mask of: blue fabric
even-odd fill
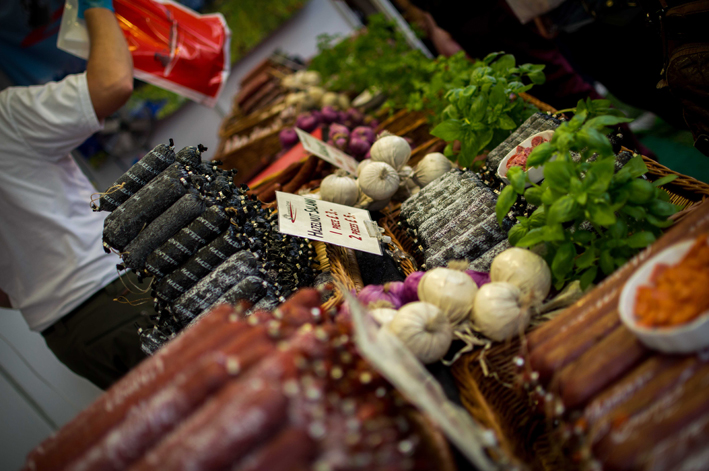
[[[113,12],[114,10],[112,0],[79,0],[78,5],[78,18],[84,19],[84,13],[86,9],[93,8],[105,8]]]

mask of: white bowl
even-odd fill
[[[640,267],[629,279],[622,290],[619,302],[619,312],[621,320],[627,328],[633,332],[643,344],[650,348],[668,353],[688,353],[697,351],[709,346],[709,311],[704,312],[696,319],[688,323],[670,327],[647,327],[637,324],[635,314],[635,307],[637,291],[640,286],[649,285],[649,281],[656,265],[662,263],[672,265],[678,263],[695,243],[694,239],[674,244],[654,256]]]
[[[500,178],[506,183],[510,183],[506,178],[507,170],[506,165],[509,160],[516,153],[517,146],[530,147],[533,139],[538,136],[541,136],[550,141],[554,131],[550,130],[534,134],[515,146],[502,160],[498,166],[497,173]],[[543,166],[541,167],[534,167],[527,170],[528,175],[533,183],[537,183],[544,178],[543,170]],[[555,158],[550,159],[554,160]]]

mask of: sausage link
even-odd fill
[[[234,465],[231,471],[289,471],[295,469],[307,469],[317,450],[315,442],[311,439],[306,431],[301,428],[290,427],[281,431],[273,440],[245,458],[241,462]]]

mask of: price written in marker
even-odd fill
[[[299,128],[295,128],[298,136],[305,150],[334,165],[345,170],[349,173],[355,175],[358,163],[354,158],[336,148],[325,143],[321,140],[316,138]]]
[[[368,211],[330,202],[318,200],[307,196],[301,196],[288,193],[276,192],[278,210],[279,232],[291,235],[321,241],[370,253],[382,255],[379,239],[374,235],[370,235],[372,231],[367,228],[373,224]]]

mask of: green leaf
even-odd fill
[[[603,115],[591,119],[584,125],[599,131],[607,126],[613,126],[621,123],[625,123],[633,121],[633,119],[624,117],[620,117],[607,115]]]
[[[584,190],[583,184],[579,178],[575,176],[570,177],[569,186],[569,192],[573,195],[579,195],[583,193],[585,193]]]
[[[680,175],[673,174],[671,175],[667,175],[657,180],[652,183],[653,186],[658,187],[662,186],[675,180]]]
[[[598,270],[596,266],[588,268],[581,276],[580,279],[580,287],[583,291],[590,286],[596,278]]]
[[[499,72],[503,72],[511,68],[515,67],[516,63],[514,55],[509,54],[505,54],[497,59],[491,66],[495,71]]]
[[[438,137],[447,142],[449,142],[460,139],[462,136],[462,122],[454,119],[445,121],[436,126],[430,133],[435,136]]]
[[[481,93],[474,99],[471,105],[470,112],[470,119],[475,122],[482,121],[484,117],[487,110],[488,100],[488,95],[484,93]]]
[[[607,191],[614,174],[614,159],[601,159],[592,163],[584,181],[584,185],[587,191],[592,194],[600,194]]]
[[[584,269],[592,266],[596,258],[595,254],[596,252],[595,248],[592,246],[587,248],[587,250],[580,256],[576,259],[575,263],[576,267],[580,269]]]
[[[506,114],[502,114],[498,120],[498,125],[501,129],[508,130],[516,129],[517,128],[517,124],[516,123],[510,116]]]
[[[598,153],[603,156],[609,155],[613,155],[612,146],[608,138],[603,134],[597,130],[590,127],[585,126],[577,133],[577,138],[582,145],[579,147],[587,147],[593,151]]]
[[[594,233],[586,230],[576,230],[571,236],[573,242],[585,245],[591,242],[595,237]]]
[[[624,213],[637,220],[641,220],[645,217],[646,213],[645,209],[642,207],[627,205],[619,210]]]
[[[452,143],[448,143],[444,149],[443,153],[448,159],[453,161],[454,163],[456,160],[455,155],[453,149],[453,145]]]
[[[481,61],[485,64],[488,65],[494,61],[497,57],[505,53],[503,52],[494,52],[489,54]]]
[[[524,193],[527,175],[520,166],[512,166],[508,171],[506,176],[516,193],[520,194]]]
[[[531,228],[543,227],[546,223],[546,216],[545,211],[543,206],[540,206],[532,213],[529,219],[529,223]]]
[[[500,109],[503,107],[508,98],[505,92],[504,84],[498,82],[492,89],[490,93],[489,100],[489,106],[493,108]]]
[[[661,217],[668,217],[672,215],[677,211],[677,207],[673,204],[659,199],[653,199],[648,205],[649,212],[655,215]]]
[[[517,220],[519,224],[526,228],[529,228],[529,218],[521,216],[517,216]]]
[[[661,219],[651,214],[646,214],[645,217],[646,221],[652,225],[659,228],[666,228],[672,226],[674,223],[674,221],[666,219]],[[531,224],[531,217],[530,219],[530,226]]]
[[[597,202],[595,203],[589,203],[587,206],[589,213],[591,222],[598,225],[606,227],[616,223],[616,217],[610,206],[604,202]]]
[[[587,112],[580,110],[577,107],[576,113],[572,119],[568,123],[568,127],[573,130],[579,129],[582,125],[587,116]]]
[[[556,279],[563,279],[572,270],[574,263],[574,259],[576,255],[576,250],[574,244],[569,242],[560,245],[557,250],[552,262],[551,269]]]
[[[498,198],[496,205],[496,213],[498,224],[501,225],[504,218],[509,212],[512,206],[517,199],[517,195],[514,190],[513,187],[508,185],[501,192]]]
[[[601,251],[600,260],[600,265],[602,270],[606,275],[610,275],[614,271],[615,267],[614,260],[611,254],[609,249]]]
[[[628,201],[634,204],[645,204],[655,197],[655,188],[649,181],[640,179],[633,179],[626,186],[628,190]]]
[[[552,144],[548,142],[544,142],[533,149],[528,157],[527,162],[527,168],[543,165],[552,157],[556,150]]]
[[[516,224],[518,225],[513,226],[508,233],[508,240],[511,246],[516,246],[519,241],[528,233],[528,229],[524,227],[520,224]]]
[[[621,218],[617,218],[615,223],[608,227],[608,233],[615,239],[624,239],[627,235],[627,223]]]
[[[536,71],[529,73],[528,76],[532,82],[536,85],[541,85],[545,83],[546,78],[544,73],[540,71]]]
[[[532,247],[544,241],[545,227],[530,230],[526,235],[515,244],[515,246],[520,247]]]
[[[570,179],[575,175],[574,164],[571,162],[556,160],[555,161],[547,162],[544,166],[544,177],[553,188],[565,191],[569,191]]]
[[[650,232],[642,231],[644,232],[639,232],[632,235],[627,239],[627,245],[632,248],[643,248],[651,244],[655,241],[655,236]]]
[[[636,178],[647,173],[648,169],[641,156],[637,155],[628,161],[623,168],[628,170],[630,174],[633,178]]]
[[[549,242],[560,242],[566,240],[566,235],[562,225],[559,223],[554,224],[550,224],[543,227],[544,231],[544,241]]]
[[[548,187],[543,191],[541,199],[543,204],[551,206],[554,202],[560,198],[563,194],[554,191],[551,187]]]
[[[491,142],[493,138],[494,132],[492,128],[487,128],[480,133],[479,134],[479,145],[481,149],[485,149],[487,145]]]
[[[579,205],[572,196],[565,195],[552,204],[547,215],[547,223],[550,224],[563,223],[575,219],[578,213]]]
[[[529,204],[536,206],[541,206],[542,204],[541,195],[542,197],[542,191],[541,187],[537,186],[533,186],[525,190],[524,194],[525,198]]]

